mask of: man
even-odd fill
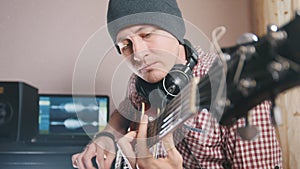
[[[188,65],[193,62],[193,58],[188,50],[189,48],[184,39],[185,32],[185,28],[181,13],[175,0],[110,0],[107,14],[108,30],[115,45],[120,53],[129,62],[134,74],[129,81],[127,101],[129,101],[133,107],[142,111],[146,110],[146,116],[143,116],[141,124],[138,131],[130,132],[124,137],[123,136],[131,125],[131,121],[136,122],[140,115],[136,115],[141,111],[126,111],[126,108],[120,108],[113,113],[108,125],[103,132],[97,134],[94,140],[82,152],[72,156],[73,165],[81,169],[93,168],[91,160],[95,155],[99,168],[109,169],[115,157],[115,141],[118,141],[119,145],[133,168],[137,166],[140,168],[192,168],[273,168],[282,166],[281,151],[269,116],[270,103],[266,101],[255,107],[252,111],[252,123],[258,127],[261,132],[259,137],[250,141],[245,141],[240,138],[237,133],[237,128],[243,126],[245,122],[241,119],[231,127],[220,126],[208,111],[201,111],[186,123],[190,124],[188,133],[174,148],[171,136],[166,137],[162,142],[162,151],[158,156],[159,158],[144,156],[150,153],[146,148],[145,141],[138,140],[146,136],[146,127],[147,117],[155,118],[155,106],[145,107],[143,103],[149,103],[149,96],[145,95],[143,84],[156,84],[161,82],[176,65]],[[214,60],[215,56],[211,54],[206,54],[202,50],[198,50],[198,56],[197,64],[191,67],[193,76],[198,77],[204,77]],[[130,143],[137,138],[137,147],[132,147]]]

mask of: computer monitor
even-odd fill
[[[39,137],[44,139],[41,141],[47,141],[51,140],[58,141],[70,141],[79,140],[87,138],[102,130],[107,124],[109,116],[109,96],[105,95],[83,95],[61,94],[39,94]]]

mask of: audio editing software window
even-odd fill
[[[108,120],[109,112],[109,100],[108,96],[83,96],[61,95],[40,95],[39,104],[40,109],[39,112],[39,134],[42,135],[92,135],[97,132],[102,130],[106,125]]]

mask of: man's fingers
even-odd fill
[[[98,147],[97,145],[96,149],[97,147],[96,162],[99,167],[100,165],[100,169],[105,169],[105,160],[107,157],[107,156],[105,152],[102,147]]]
[[[128,133],[125,136],[120,139],[119,138],[118,144],[120,147],[124,155],[128,158],[136,158],[135,153],[132,146],[132,143],[136,137],[137,133],[136,131],[132,131]]]
[[[147,129],[148,121],[148,117],[147,115],[143,115],[141,121],[139,125],[139,128],[137,138],[147,138]]]
[[[120,144],[125,143],[130,143],[136,138],[137,134],[137,132],[136,131],[132,131],[128,133],[125,135],[125,136],[120,139],[119,139],[118,143],[122,143]]]
[[[128,133],[125,136],[120,139],[119,138],[118,144],[120,147],[124,155],[125,155],[129,162],[132,167],[134,167],[136,162],[136,156],[134,150],[132,146],[134,144],[132,144],[133,142],[136,138],[137,133],[136,131],[132,131]]]
[[[115,148],[115,144],[113,140],[111,138],[107,137],[100,137],[93,141],[96,148],[96,154],[95,152],[96,160],[96,161],[98,168],[105,169],[110,169],[110,168],[115,157],[115,153],[116,149]]]
[[[104,169],[110,169],[113,161],[115,158],[115,154],[113,154],[108,152],[106,156],[106,159],[104,161],[104,167],[105,165]]]
[[[152,157],[152,156],[148,149],[147,144],[147,131],[148,117],[147,115],[143,115],[143,116],[140,123],[138,132],[137,137],[136,151],[137,157],[138,158]]]
[[[164,137],[162,141],[163,141],[163,144],[166,151],[167,151],[171,150],[175,148],[176,150],[173,138],[173,134],[171,133],[170,133],[168,134]]]
[[[110,169],[112,163],[115,157],[115,146],[114,141],[110,138],[105,137],[98,138],[98,140],[95,140],[86,146],[83,152],[75,154],[72,157],[72,164],[74,168],[85,169],[95,169],[94,159],[96,156],[96,161],[98,168],[105,169]]]
[[[167,152],[167,157],[173,164],[174,166],[178,165],[180,166],[182,164],[183,160],[181,155],[177,149],[176,149],[173,138],[173,134],[171,133],[167,135],[166,136],[163,140],[163,144],[165,149]]]
[[[137,132],[135,131],[131,131],[133,132],[130,132],[124,136],[127,137],[128,141],[131,142],[136,138],[137,134]]]
[[[72,155],[72,164],[74,168],[78,168],[78,160],[77,160],[80,154],[81,153],[77,153],[77,154]]]
[[[182,162],[182,157],[178,150],[177,151],[176,147],[173,148],[168,150],[167,153],[167,158],[171,160],[172,161],[180,163]]]
[[[86,146],[85,150],[81,153],[74,154],[72,157],[72,163],[74,168],[84,169],[88,168],[89,169],[94,169],[94,167],[93,167],[91,159],[95,156],[95,149],[92,148],[90,149],[91,144],[90,144]]]
[[[84,152],[85,152],[83,158],[82,156],[82,161],[85,168],[92,169],[94,169],[95,168],[92,163],[92,158],[95,156],[96,152],[97,148],[96,150],[96,145],[94,143],[90,143],[92,144],[87,145]]]

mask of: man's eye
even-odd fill
[[[127,44],[123,46],[122,49],[124,51],[129,50],[127,49],[131,49],[131,44]]]
[[[148,32],[150,33],[144,33],[140,35],[142,38],[150,38],[152,34],[153,33]]]
[[[120,47],[122,54],[127,55],[131,55],[133,50],[132,47],[132,42],[131,41],[127,41],[121,45],[120,46]]]

